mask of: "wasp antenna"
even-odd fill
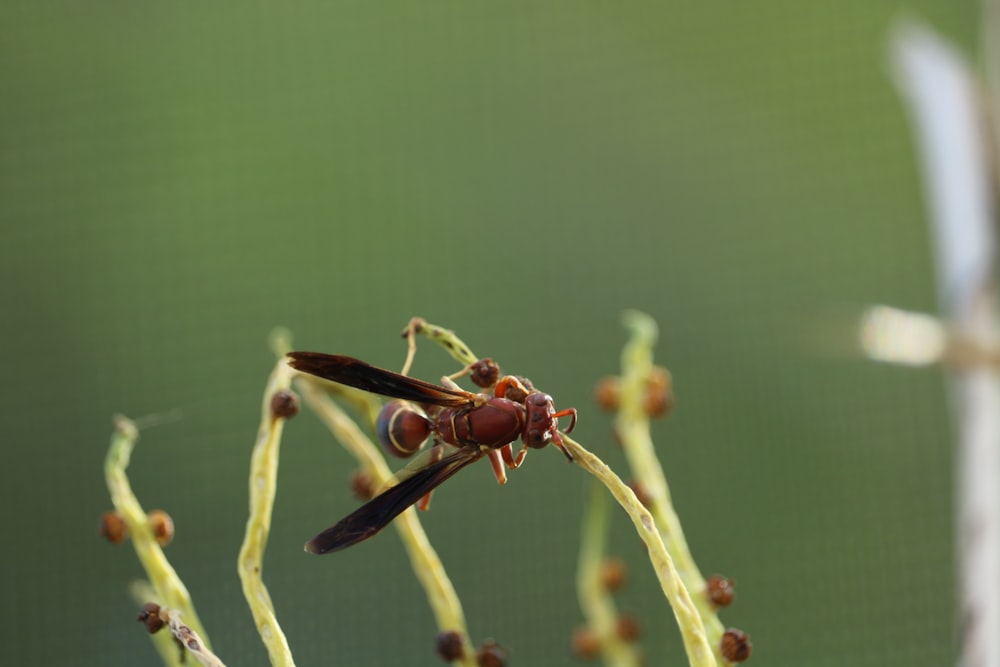
[[[558,433],[556,432],[553,439],[553,443],[566,457],[568,462],[572,463],[574,459],[572,455],[566,447]]]

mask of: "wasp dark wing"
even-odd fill
[[[373,536],[419,499],[465,467],[483,456],[483,451],[471,448],[458,450],[403,479],[400,483],[382,493],[334,525],[307,542],[305,546],[306,551],[317,554],[332,553],[346,548]]]
[[[469,392],[450,389],[373,366],[354,358],[348,356],[311,352],[292,352],[288,354],[290,365],[299,371],[369,392],[385,396],[422,403],[444,406],[457,406],[467,404],[475,395]]]

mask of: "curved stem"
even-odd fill
[[[188,590],[166,557],[155,537],[147,519],[147,515],[131,488],[126,472],[139,432],[135,423],[122,415],[115,415],[114,420],[115,429],[106,458],[104,468],[106,480],[113,504],[126,522],[134,549],[146,573],[158,599],[149,601],[181,611],[191,627],[202,637],[205,645],[209,646],[207,636],[195,610]]]
[[[293,372],[283,360],[279,360],[270,376],[264,393],[261,421],[251,459],[249,482],[249,510],[244,539],[238,557],[238,571],[243,591],[259,634],[268,652],[271,664],[277,667],[293,667],[295,663],[286,638],[277,619],[268,590],[262,579],[263,560],[268,538],[276,489],[281,437],[285,419],[273,416],[271,408],[272,397],[281,390],[288,390]]]
[[[717,667],[715,655],[708,643],[702,619],[667,550],[651,514],[640,502],[633,491],[599,458],[567,435],[561,433],[564,443],[574,457],[574,462],[598,478],[607,488],[630,517],[640,537],[646,545],[649,558],[662,590],[671,606],[679,627],[691,667]]]

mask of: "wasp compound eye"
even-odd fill
[[[535,448],[544,448],[551,440],[551,433],[547,430],[536,428],[528,429],[525,432],[524,442],[530,447]]]

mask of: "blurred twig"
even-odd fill
[[[630,517],[640,537],[647,547],[648,555],[663,592],[671,606],[678,623],[691,667],[715,667],[717,663],[706,637],[704,625],[696,607],[678,572],[650,513],[642,504],[631,489],[598,457],[568,436],[562,435],[563,441],[577,464],[598,478],[607,488]]]
[[[1000,337],[994,281],[997,249],[993,192],[995,185],[986,151],[995,139],[998,126],[995,122],[990,138],[982,111],[979,82],[961,55],[929,28],[912,19],[898,20],[890,36],[892,64],[897,84],[910,108],[920,149],[937,262],[940,310],[958,338],[995,343]],[[951,368],[949,376],[953,411],[958,427],[957,465],[958,519],[962,633],[962,664],[966,667],[999,667],[1000,659],[995,640],[1000,629],[1000,431],[1000,381],[994,369],[982,365]],[[988,87],[987,102],[997,120],[997,1],[988,0],[984,5]]]
[[[648,497],[648,507],[687,590],[691,592],[710,645],[716,648],[716,658],[724,664],[730,664],[718,652],[724,629],[715,609],[705,594],[706,582],[692,556],[679,518],[673,504],[668,484],[650,435],[650,417],[644,406],[643,396],[653,371],[653,348],[659,335],[655,321],[645,314],[635,311],[626,311],[623,321],[632,335],[623,350],[620,404],[615,422],[615,427],[634,478]]]
[[[592,483],[585,506],[578,567],[577,588],[581,607],[587,620],[587,626],[595,638],[607,665],[614,667],[634,667],[641,664],[641,658],[633,643],[626,641],[619,636],[618,630],[619,614],[610,591],[602,582],[601,569],[604,562],[608,528],[609,501],[607,494],[599,481],[595,479]]]

